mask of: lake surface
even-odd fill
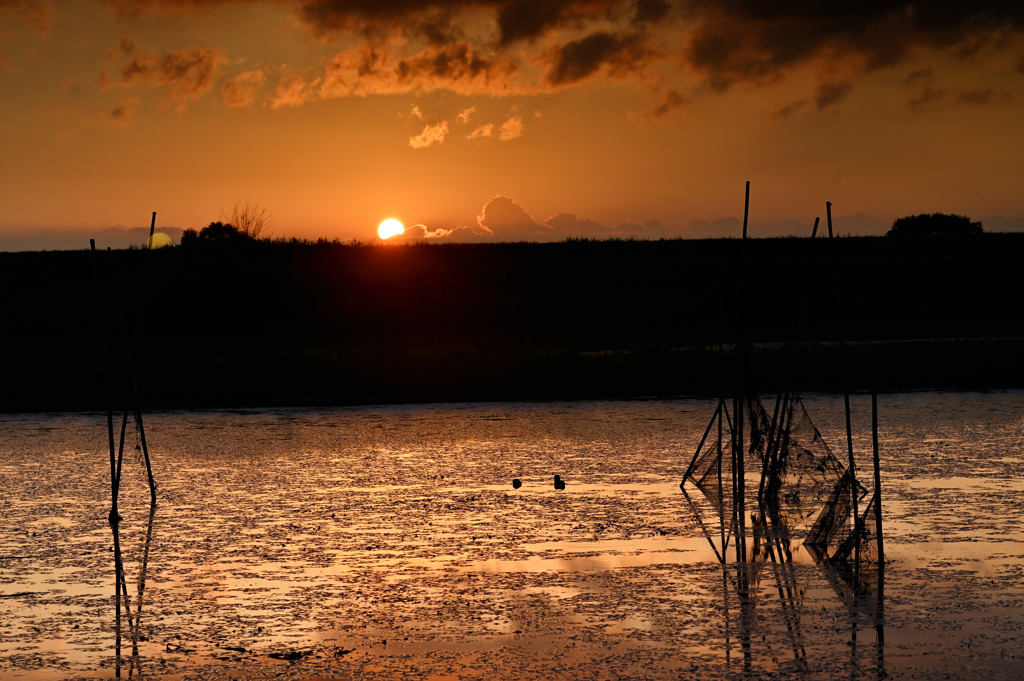
[[[121,677],[350,679],[747,678],[1022,678],[1024,672],[1024,391],[987,393],[917,393],[879,396],[881,459],[887,564],[882,609],[873,597],[851,598],[833,574],[796,547],[793,564],[767,564],[741,589],[736,565],[720,566],[678,485],[716,404],[709,400],[445,405],[309,410],[172,412],[145,415],[159,502],[151,523],[144,465],[127,455],[121,492],[119,542],[123,553],[130,615],[116,616],[113,534],[109,524],[109,465],[104,414],[5,415],[0,423],[0,677],[35,680]],[[846,461],[842,395],[808,395],[806,408],[835,453]],[[862,481],[871,488],[870,396],[853,396],[854,447]],[[568,482],[563,492],[551,485],[556,472]]]

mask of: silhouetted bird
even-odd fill
[[[561,479],[559,475],[555,474],[554,477],[554,488],[557,490],[564,490],[566,486],[566,482]]]
[[[512,480],[512,485],[514,489],[518,489],[522,486],[522,482],[520,479],[516,478]]]

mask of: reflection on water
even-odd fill
[[[142,662],[139,652],[139,640],[145,641],[146,637],[141,632],[141,624],[150,547],[152,539],[154,520],[158,509],[151,505],[142,556],[136,587],[136,609],[133,617],[130,597],[127,585],[126,570],[121,549],[119,522],[110,522],[113,538],[115,585],[114,589],[115,593],[114,605],[115,615],[115,646],[114,669],[115,677],[121,677],[124,661],[122,655],[122,605],[127,623],[131,648],[131,652],[127,665],[127,676],[142,675]]]
[[[119,580],[107,516],[104,416],[97,415],[5,416],[0,423],[0,514],[0,677],[33,679],[242,674],[252,677],[504,678],[724,678],[775,674],[815,678],[938,677],[949,674],[1012,679],[1024,673],[1019,634],[1024,627],[1024,515],[1018,486],[1024,475],[1024,394],[1011,392],[967,395],[931,393],[880,398],[887,551],[891,560],[884,585],[821,566],[796,543],[789,547],[793,560],[721,565],[677,486],[716,403],[696,400],[616,403],[451,405],[327,410],[278,410],[155,414],[146,423],[161,488],[157,517],[150,515],[145,468],[126,462],[116,540],[124,565]],[[806,403],[827,442],[844,442],[842,397],[813,396]],[[865,404],[854,404],[855,433],[864,433],[871,417]],[[870,460],[869,437],[853,442],[862,463]],[[551,487],[556,472],[568,482],[564,492]]]

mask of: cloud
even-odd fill
[[[420,134],[409,138],[409,146],[415,149],[430,147],[435,144],[441,144],[448,132],[448,125],[445,120],[440,123],[432,126],[427,124]]]
[[[607,227],[595,221],[584,219],[578,219],[576,215],[571,213],[559,213],[545,220],[545,224],[552,229],[552,237],[560,240],[571,237],[589,237],[594,238],[607,237],[610,231]]]
[[[140,103],[138,99],[132,98],[127,98],[119,101],[110,112],[110,117],[111,121],[115,127],[125,127],[133,123],[134,115]]]
[[[525,127],[521,116],[516,115],[511,117],[502,124],[499,130],[498,135],[499,140],[504,141],[508,141],[519,137],[523,134]]]
[[[438,228],[432,230],[422,223],[408,227],[401,237],[405,241],[430,241],[434,240],[457,241],[463,242],[468,241],[478,242],[490,240],[493,235],[489,230],[478,225],[468,226],[458,226],[450,229]]]
[[[671,5],[663,0],[636,0],[633,19],[633,23],[639,25],[650,24],[662,21],[665,19],[671,9]]]
[[[998,93],[991,89],[975,89],[958,93],[956,99],[956,103],[976,106],[983,106],[1010,101],[1013,96],[1008,92],[1002,92]]]
[[[869,2],[760,2],[756,0],[397,0],[277,0],[294,8],[297,20],[315,37],[352,46],[337,54],[324,72],[318,95],[323,98],[446,90],[461,95],[503,95],[548,92],[598,80],[629,81],[673,88],[683,98],[680,80],[699,80],[698,92],[723,92],[739,84],[758,86],[779,82],[807,68],[825,80],[814,93],[801,97],[824,111],[840,103],[867,73],[908,62],[932,50],[960,60],[977,60],[982,49],[1002,50],[1019,47],[1024,28],[1024,4],[1005,0],[980,0],[968,3],[957,0],[873,0]],[[224,4],[251,5],[268,0],[106,0],[124,16],[167,11],[199,11]],[[907,75],[905,85],[915,90],[933,85],[931,68],[920,68]],[[0,0],[0,7],[17,8],[45,6],[31,0]],[[678,101],[665,100],[666,112],[679,108]],[[656,119],[663,116],[656,107],[645,114]],[[1024,74],[1024,59],[1017,67]]]
[[[906,78],[905,83],[908,87],[912,87],[919,83],[930,84],[934,79],[934,72],[929,68],[924,68],[911,72]]]
[[[492,136],[494,125],[489,123],[487,124],[481,125],[474,129],[467,137],[469,139],[473,139]]]
[[[620,35],[602,31],[551,49],[541,55],[541,60],[549,65],[545,80],[552,85],[557,86],[575,83],[598,73],[603,73],[607,76],[621,78],[628,74],[642,70],[656,54],[648,47],[646,37],[639,33]]]
[[[457,119],[460,123],[467,124],[470,118],[476,111],[476,107],[475,105],[463,110],[458,114]]]
[[[497,195],[484,205],[482,212],[477,218],[477,224],[482,228],[493,234],[500,241],[534,240],[541,236],[545,236],[551,232],[550,228],[537,222],[520,206],[510,198],[501,195]]]
[[[423,116],[421,111],[417,105],[413,105],[410,112],[410,117],[420,119],[418,120],[423,120]]]
[[[10,11],[23,21],[37,28],[41,33],[48,33],[50,26],[49,20],[52,9],[51,2],[36,0],[0,0],[0,16]]]
[[[780,108],[774,112],[773,116],[784,119],[788,118],[802,110],[807,103],[807,100],[797,100]]]
[[[516,89],[514,79],[517,69],[511,59],[502,55],[485,56],[467,41],[440,46],[428,46],[409,57],[395,57],[387,46],[362,45],[337,54],[327,66],[320,95],[325,98],[447,90],[455,93],[468,95],[484,92],[492,94],[509,94]]]
[[[995,0],[966,3],[953,0],[922,0],[911,5],[901,0],[881,0],[865,3],[718,2],[714,0],[693,0],[687,7],[695,22],[684,52],[688,65],[704,75],[707,86],[722,91],[739,82],[762,84],[780,79],[795,67],[804,64],[852,65],[855,71],[866,72],[903,62],[923,47],[950,51],[964,59],[989,39],[1003,36],[1007,29],[1019,32],[1024,24],[1024,4]]]
[[[884,235],[890,228],[892,224],[876,219],[872,218],[860,211],[852,216],[837,217],[833,218],[833,226],[835,234],[872,235]],[[825,233],[827,234],[827,224]]]
[[[852,89],[852,84],[848,81],[835,82],[819,84],[816,89],[815,104],[819,111],[834,105],[846,98]]]
[[[192,46],[186,49],[159,54],[145,52],[132,40],[124,38],[108,61],[110,66],[118,66],[119,76],[114,84],[122,86],[144,86],[159,85],[165,87],[164,101],[173,105],[179,111],[185,110],[190,102],[198,100],[213,87],[219,66],[226,58],[218,49]],[[105,70],[100,75],[100,86],[110,86],[111,82]]]
[[[265,74],[260,69],[243,73],[225,82],[222,87],[223,99],[226,106],[233,107],[248,107],[255,101],[257,94],[264,84],[266,79]]]
[[[739,219],[732,217],[727,218],[719,218],[713,221],[694,219],[690,220],[686,228],[684,235],[691,238],[707,238],[738,237],[742,237],[742,225]]]
[[[308,83],[302,76],[285,69],[274,93],[270,106],[275,110],[285,107],[297,107],[317,97],[317,86],[320,81],[318,79]]]
[[[691,100],[682,94],[676,89],[670,89],[664,96],[660,102],[652,108],[641,112],[640,117],[661,121],[668,117],[674,111],[684,108],[690,104]]]
[[[927,110],[931,108],[944,98],[946,90],[928,87],[925,87],[918,97],[911,99],[909,103],[912,111],[919,112]]]

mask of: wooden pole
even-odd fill
[[[737,539],[735,549],[736,559],[737,563],[742,561],[741,545],[743,540],[739,535],[739,510],[738,506],[739,498],[739,492],[738,487],[739,481],[737,460],[738,456],[737,436],[738,418],[738,397],[733,396],[733,421],[731,429],[731,462],[732,484],[732,523],[737,533]]]
[[[157,213],[154,211],[152,214],[151,223],[151,227],[149,236],[149,240],[147,243],[147,249],[152,248],[154,234],[155,232],[155,221]]]
[[[860,563],[860,528],[861,522],[858,508],[857,483],[854,452],[852,438],[851,413],[849,391],[846,387],[844,394],[846,429],[850,473],[851,477],[851,495],[854,524],[854,552],[855,558],[854,565],[855,573],[859,573]]]
[[[740,540],[737,545],[740,551],[742,561],[746,562],[745,525],[746,521],[745,488],[744,413],[745,405],[745,398],[742,394],[738,399],[735,417],[736,427],[736,447],[738,506],[738,511]]]
[[[831,212],[831,207],[832,203],[827,201],[826,204],[829,238],[832,238],[834,236],[833,232]]]
[[[111,524],[115,524],[119,521],[118,504],[118,487],[117,460],[114,435],[113,419],[111,406],[112,402],[112,395],[110,371],[109,350],[106,332],[106,325],[101,323],[103,338],[104,360],[104,373],[107,408],[107,426],[110,463],[111,499],[111,509],[107,518]],[[95,244],[95,239],[90,239],[90,249],[93,254],[94,264],[94,277],[98,287],[100,284],[100,269],[98,263],[98,255]]]
[[[691,475],[695,466],[699,454],[705,443],[707,438],[719,415],[719,411],[721,408],[721,400],[718,407],[714,413],[703,435],[692,459],[686,471],[680,484],[680,488],[682,488],[686,481]]]
[[[884,568],[885,564],[883,544],[879,454],[877,412],[877,391],[872,390],[872,430],[875,489],[874,499],[876,519],[876,537],[878,553],[878,581],[875,622],[876,634],[878,679],[887,676],[884,671]]]
[[[818,227],[820,221],[820,217],[816,217],[815,219],[814,226],[813,226],[811,238],[815,238]]]
[[[722,454],[723,432],[723,415],[725,408],[724,398],[720,396],[719,400],[718,417],[718,437],[717,476],[719,505],[720,525],[721,555],[722,563],[724,564],[727,556],[724,517],[724,493],[722,477]]]
[[[883,547],[881,490],[880,475],[880,465],[878,435],[877,400],[877,390],[872,390],[872,439],[873,443],[875,502],[876,526],[876,538],[878,546],[879,574],[880,581],[884,569],[884,552]]]
[[[749,196],[750,182],[746,180],[745,199],[745,203],[742,238],[745,239],[747,238],[747,227],[748,223],[749,203]]]

